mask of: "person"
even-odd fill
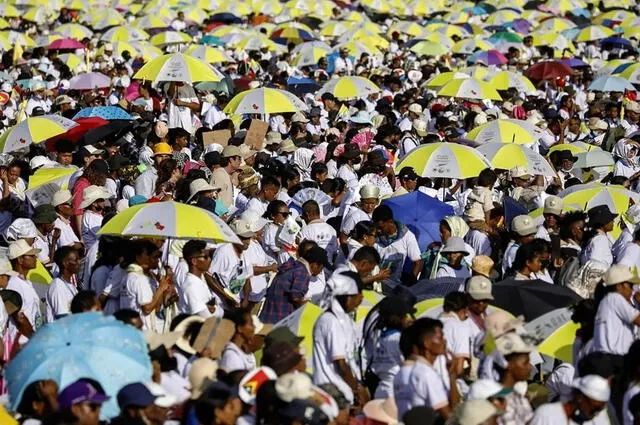
[[[77,251],[71,247],[61,247],[55,252],[54,261],[58,268],[59,274],[50,285],[47,291],[46,301],[47,313],[47,321],[51,322],[69,314],[72,300],[77,295],[78,291],[74,283],[77,274],[79,270],[79,257]]]
[[[606,406],[609,401],[610,395],[609,381],[601,376],[595,375],[587,375],[576,379],[573,383],[573,393],[571,398],[567,401],[544,404],[536,410],[528,425],[547,425],[556,424],[562,418],[566,418],[567,422],[572,421],[576,423],[583,423],[593,420]]]
[[[167,143],[161,142],[154,145],[152,159],[154,163],[150,166],[135,179],[135,193],[148,199],[155,195],[156,191],[156,183],[158,179],[158,170],[162,162],[172,157],[172,148]]]
[[[480,276],[474,276],[467,280],[466,285],[466,292],[468,299],[468,324],[470,332],[470,339],[474,342],[474,346],[472,352],[475,352],[475,340],[485,331],[485,320],[487,316],[487,310],[489,303],[494,300],[492,293],[492,282],[487,277],[479,275]]]
[[[81,243],[73,229],[71,220],[73,216],[73,204],[72,206],[73,196],[69,190],[60,190],[53,194],[51,204],[55,209],[57,217],[53,224],[56,229],[59,229],[59,237],[57,240],[56,248],[59,248],[63,246],[71,246],[78,250],[82,249],[85,246]]]
[[[494,366],[498,372],[499,376],[499,383],[506,388],[515,390],[505,398],[505,414],[498,419],[498,425],[526,425],[533,418],[533,410],[530,403],[523,393],[518,391],[516,383],[528,380],[531,369],[529,354],[536,348],[525,343],[521,337],[515,332],[510,332],[501,336],[495,340],[496,348],[502,357]]]
[[[310,240],[316,242],[319,246],[327,251],[327,255],[329,259],[329,264],[334,264],[338,248],[338,243],[335,229],[326,223],[321,217],[320,212],[320,208],[317,202],[313,200],[307,200],[302,206],[302,212],[301,217],[304,221],[306,225],[301,230],[297,237],[301,240]]]
[[[27,385],[23,391],[18,405],[16,409],[25,424],[32,423],[39,424],[44,419],[48,417],[53,413],[59,410],[58,396],[59,390],[57,383],[53,380],[49,379],[37,380]]]
[[[139,425],[148,424],[149,420],[147,416],[149,411],[153,405],[156,398],[151,392],[146,385],[140,382],[135,382],[126,385],[119,390],[117,394],[117,402],[120,409],[120,414],[111,420],[111,424],[116,425]]]
[[[443,311],[438,318],[443,324],[443,333],[447,343],[447,350],[455,357],[471,360],[472,355],[471,349],[472,343],[470,336],[470,331],[469,322],[467,322],[469,300],[467,296],[464,292],[454,291],[446,295],[443,302]]]
[[[544,219],[543,225],[539,227],[535,238],[539,238],[551,242],[551,237],[552,235],[556,236],[559,231],[559,224],[562,216],[563,202],[561,198],[552,195],[547,197],[544,201],[543,213]]]
[[[220,306],[215,305],[215,300],[208,286],[204,277],[204,273],[208,271],[211,261],[211,254],[204,241],[191,240],[186,243],[182,249],[183,258],[187,262],[189,271],[184,281],[181,286],[181,296],[179,302],[179,307],[182,312],[191,315],[197,315],[204,318],[215,316],[221,318],[224,312]]]
[[[481,171],[474,187],[468,197],[463,217],[471,224],[476,221],[483,222],[489,222],[489,215],[490,211],[494,208],[492,189],[497,180],[497,176],[493,170],[488,168]]]
[[[447,262],[440,262],[436,275],[436,278],[448,277],[461,278],[465,279],[471,277],[471,272],[469,266],[464,261],[465,256],[469,254],[466,249],[466,244],[462,238],[451,236],[446,242],[440,252],[442,256],[446,257]]]
[[[496,425],[502,417],[504,411],[488,401],[483,399],[475,399],[473,400],[469,400],[462,404],[456,415],[456,423],[463,425]]]
[[[84,211],[81,218],[80,229],[80,234],[84,247],[89,251],[98,240],[97,232],[101,228],[104,217],[103,213],[105,209],[105,202],[110,196],[108,192],[101,186],[91,185],[84,189],[82,195],[82,201],[79,206]]]
[[[280,183],[276,178],[269,176],[264,176],[260,182],[260,189],[256,196],[249,199],[245,210],[253,210],[261,216],[265,213],[270,202],[274,201],[276,199],[281,187]]]
[[[362,407],[369,399],[369,395],[365,387],[361,383],[357,355],[357,332],[355,323],[349,315],[353,313],[362,302],[363,283],[357,274],[353,272],[344,272],[337,276],[332,276],[336,281],[334,286],[333,297],[329,308],[318,319],[314,325],[313,332],[313,350],[312,354],[313,380],[316,385],[331,383],[335,384],[341,390],[348,401]]]
[[[573,211],[564,215],[561,220],[559,233],[560,241],[560,247],[563,254],[563,258],[574,257],[579,257],[583,246],[585,231],[585,224],[587,216],[584,212],[578,211]]]
[[[60,391],[58,395],[58,404],[61,412],[69,412],[72,416],[76,418],[78,425],[98,425],[100,422],[100,416],[102,404],[111,399],[89,382],[83,380],[79,380],[70,384]]]
[[[617,264],[621,256],[621,252],[628,242],[632,242],[635,231],[639,228],[638,224],[640,224],[640,205],[632,205],[625,213],[621,215],[620,226],[622,228],[622,232],[618,237],[613,245],[612,250],[614,260]]]
[[[359,189],[360,200],[357,206],[352,205],[345,211],[343,220],[340,227],[340,244],[343,246],[347,244],[348,237],[353,231],[357,223],[364,221],[369,221],[373,212],[379,203],[380,191],[377,186],[370,185],[366,185]]]
[[[69,310],[71,314],[77,314],[87,312],[102,312],[103,310],[97,295],[94,290],[81,290],[75,295],[71,301]]]
[[[514,218],[511,223],[512,237],[504,253],[502,265],[502,274],[504,277],[512,267],[518,251],[520,247],[532,241],[537,233],[537,226],[532,218],[527,215],[519,215]]]
[[[36,267],[36,260],[39,250],[32,247],[23,239],[19,239],[9,245],[9,251],[8,256],[12,269],[17,273],[10,278],[6,289],[12,290],[18,292],[22,299],[22,307],[21,311],[26,319],[26,331],[20,330],[23,335],[27,337],[34,331],[44,324],[44,318],[40,309],[40,297],[36,291],[35,284],[26,278],[27,274]],[[15,336],[19,330],[13,323],[10,323],[10,333]]]
[[[262,245],[264,250],[269,256],[275,260],[278,265],[282,265],[289,260],[291,256],[287,249],[288,248],[278,241],[277,236],[280,230],[284,226],[286,221],[291,214],[289,208],[285,202],[278,200],[274,200],[269,205],[263,217],[271,221],[266,224]]]
[[[54,222],[57,218],[55,210],[53,206],[46,204],[36,207],[32,218],[37,230],[37,235],[33,245],[36,248],[41,250],[38,259],[44,266],[49,266],[53,259],[54,254],[60,235],[60,231],[55,230]]]
[[[222,351],[222,356],[218,364],[221,369],[229,373],[239,370],[244,370],[249,371],[254,370],[257,366],[256,360],[252,348],[255,343],[255,334],[256,328],[250,310],[241,308],[229,312],[229,316],[235,325],[235,332],[230,342],[225,345]]]
[[[195,415],[200,424],[205,425],[235,425],[242,412],[242,404],[236,390],[223,382],[215,382],[207,388],[199,398],[195,401]]]
[[[219,198],[226,208],[229,208],[234,205],[233,200],[234,186],[230,177],[240,169],[242,153],[238,147],[234,146],[226,146],[222,152],[221,166],[215,169],[212,173],[210,182],[213,187],[220,189]]]
[[[400,186],[393,192],[392,197],[401,196],[412,192],[416,189],[419,176],[412,167],[403,167],[400,171],[397,177],[400,182]]]
[[[608,233],[613,230],[613,222],[617,215],[612,213],[606,205],[602,205],[591,208],[588,212],[589,225],[595,233],[593,237],[588,241],[581,253],[580,261],[583,265],[592,259],[599,261],[609,266],[613,265],[612,241]]]
[[[73,187],[73,191],[74,225],[77,230],[81,233],[82,227],[83,215],[88,205],[82,205],[85,199],[84,195],[84,191],[90,187],[97,188],[102,188],[105,193],[108,193],[105,187],[108,174],[108,163],[101,159],[97,159],[90,162],[81,175],[75,183]],[[110,194],[103,199],[108,199],[112,196]]]
[[[533,242],[530,242],[519,247],[511,269],[509,273],[513,274],[515,271],[514,280],[530,280],[537,279],[543,268],[541,254],[536,248]]]

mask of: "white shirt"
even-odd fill
[[[151,312],[148,316],[142,312],[142,306],[151,302],[154,295],[154,289],[151,282],[151,279],[141,271],[130,271],[127,275],[121,293],[121,308],[128,308],[133,310],[139,312],[143,323],[143,330],[156,330],[155,321],[155,312]]]
[[[49,112],[50,112],[50,107],[49,103],[45,100],[33,96],[28,99],[26,107],[26,113],[29,117],[30,116],[32,115],[33,111],[36,107],[41,107],[45,113],[45,114]]]
[[[471,331],[469,321],[461,321],[457,315],[453,313],[443,313],[439,318],[443,323],[443,333],[447,341],[447,349],[452,352],[455,357],[462,357],[471,358],[472,352],[472,348]]]
[[[58,239],[56,247],[58,248],[60,247],[73,245],[75,243],[80,242],[78,238],[72,228],[69,222],[64,220],[59,216],[54,222],[54,227],[60,229],[60,236]]]
[[[513,241],[510,241],[504,253],[502,268],[502,275],[504,276],[508,270],[512,267],[514,261],[518,250],[520,246],[519,244]]]
[[[88,210],[85,210],[82,218],[81,231],[82,240],[87,250],[89,250],[98,240],[97,233],[101,227],[103,219],[103,216]]]
[[[389,330],[382,333],[380,337],[376,342],[375,350],[372,357],[370,365],[372,372],[380,379],[374,395],[374,399],[385,399],[393,396],[393,383],[396,375],[399,370],[401,365],[404,360],[399,345],[401,333],[399,330]]]
[[[359,178],[351,166],[347,164],[343,164],[338,170],[336,177],[341,178],[345,181],[348,189],[353,189],[357,188],[358,184]]]
[[[219,363],[219,367],[226,371],[228,373],[238,370],[246,370],[250,371],[257,368],[254,354],[246,354],[242,349],[232,342],[229,342],[224,348]]]
[[[108,298],[103,310],[105,314],[111,314],[120,309],[120,299],[123,286],[127,278],[127,272],[120,265],[116,265],[111,270],[107,279],[105,286],[102,291],[102,294],[107,295]]]
[[[399,283],[404,263],[408,259],[414,262],[421,259],[421,253],[416,238],[412,232],[407,229],[406,233],[400,238],[396,240],[388,246],[383,246],[377,242],[375,246],[381,257],[380,269],[391,268],[391,277],[385,282],[393,287]]]
[[[77,293],[77,290],[74,284],[63,280],[62,278],[58,277],[53,280],[47,292],[46,302],[47,310],[47,321],[51,322],[61,317],[70,313],[71,302]]]
[[[137,177],[135,181],[135,194],[143,196],[148,199],[152,197],[155,193],[155,187],[158,175],[156,170],[153,166],[149,166],[146,170]]]
[[[337,235],[335,229],[324,221],[320,219],[312,221],[302,228],[299,234],[300,241],[305,240],[310,240],[315,242],[322,248],[326,250],[330,262],[333,263],[334,256],[338,248]]]
[[[618,255],[616,263],[634,268],[634,267],[638,270],[640,270],[640,246],[634,242],[630,242],[623,246]]]
[[[598,232],[589,242],[581,254],[581,264],[584,264],[591,259],[599,261],[605,264],[609,267],[613,264],[612,243],[611,239],[606,233]]]
[[[214,315],[208,311],[207,302],[213,298],[212,294],[203,278],[188,273],[183,284],[182,297],[179,302],[179,307],[181,312],[191,315],[197,315],[206,318],[211,317]],[[216,310],[221,312],[219,316],[223,314],[221,306],[217,306]]]
[[[243,258],[237,255],[233,245],[228,242],[219,246],[215,252],[209,270],[212,275],[217,275],[221,284],[233,294],[236,296],[242,291],[245,281],[253,275],[253,270],[252,265],[247,263]],[[218,300],[218,305],[221,305],[221,300],[216,297]]]
[[[436,275],[436,278],[448,277],[457,278],[461,278],[466,279],[471,277],[471,270],[465,265],[463,263],[459,269],[455,269],[449,265],[444,263],[441,263],[438,268]]]
[[[633,236],[632,232],[627,228],[625,228],[620,235],[613,245],[612,249],[612,253],[617,265],[619,261],[622,252],[624,248],[629,242],[633,242]]]
[[[21,310],[29,321],[34,330],[38,329],[43,323],[43,318],[40,309],[40,299],[33,285],[33,283],[20,276],[12,276],[9,281],[6,289],[13,290],[19,293],[22,299],[23,304]],[[12,333],[17,330],[11,321],[10,329]]]
[[[594,334],[593,339],[594,342],[593,351],[621,355],[625,355],[628,351],[635,338],[634,337],[635,326],[632,322],[640,315],[640,311],[636,310],[623,296],[615,292],[606,295],[599,305],[595,320]]]
[[[245,210],[251,210],[255,212],[260,216],[263,216],[268,206],[269,202],[261,200],[261,199],[254,197],[247,202],[247,204]]]
[[[191,109],[185,106],[178,106],[173,103],[173,99],[191,103],[200,103],[193,88],[190,85],[186,84],[182,86],[175,86],[174,96],[167,100],[168,110],[168,128],[182,128],[192,134],[195,130],[193,126],[192,115]]]
[[[274,259],[267,255],[261,245],[256,241],[252,239],[247,249],[243,253],[243,259],[253,267],[255,266],[266,267],[276,263]],[[260,275],[253,275],[251,278],[251,288],[249,297],[249,301],[254,302],[259,302],[263,300],[266,294],[268,279],[270,277],[270,273],[264,273]],[[241,294],[241,298],[243,298],[242,293]]]
[[[398,419],[402,419],[405,413],[414,407],[421,406],[425,406],[437,410],[445,407],[449,405],[448,395],[443,381],[432,365],[422,358],[412,361],[405,361],[396,375],[394,382],[394,397],[396,402],[398,413]]]
[[[640,392],[640,384],[636,383],[630,386],[625,393],[623,398],[622,407],[623,411],[622,415],[623,419],[623,425],[633,425],[634,423],[633,416],[629,409],[629,403],[632,398]]]
[[[465,237],[465,242],[469,244],[473,249],[477,255],[482,255],[491,256],[492,252],[491,243],[488,235],[475,229],[471,229]]]
[[[170,25],[175,31],[183,31],[186,27],[187,25],[185,21],[181,21],[181,20],[176,19],[172,21]]]
[[[529,425],[560,425],[564,424],[569,425],[577,425],[576,423],[567,417],[562,402],[558,402],[554,403],[550,403],[544,404],[537,408],[532,419],[529,423]]]
[[[358,222],[365,221],[370,221],[371,217],[365,212],[362,209],[355,206],[348,206],[345,214],[341,223],[341,232],[349,236],[353,230]]]

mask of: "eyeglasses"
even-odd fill
[[[282,216],[286,218],[287,217],[292,213],[288,212],[277,212],[277,214],[281,214]]]

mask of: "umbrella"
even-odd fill
[[[204,45],[191,45],[184,53],[211,64],[216,63],[232,62],[235,60],[222,51],[218,49]]]
[[[314,93],[322,87],[316,81],[309,78],[297,78],[291,77],[287,79],[287,88],[294,93],[300,96],[309,93]]]
[[[467,60],[468,63],[476,63],[483,64],[487,66],[492,65],[497,65],[506,64],[508,61],[506,57],[503,54],[496,50],[489,50],[487,51],[481,51],[473,53]]]
[[[549,80],[572,75],[573,71],[569,66],[559,61],[542,61],[531,66],[525,73],[526,76],[532,79],[539,80]]]
[[[95,128],[106,125],[109,121],[99,117],[91,117],[87,118],[81,118],[73,120],[78,124],[66,132],[52,138],[49,138],[46,142],[47,150],[51,152],[55,151],[55,142],[60,139],[66,139],[76,143],[87,131]]]
[[[461,40],[454,44],[451,50],[455,53],[464,54],[471,54],[478,50],[490,50],[495,47],[491,42],[483,40],[479,38],[472,39],[465,39]]]
[[[601,150],[589,150],[591,151],[577,153],[574,155],[578,158],[574,165],[575,168],[609,167],[614,166],[615,162],[612,156],[609,152]]]
[[[459,79],[454,79],[442,87],[438,93],[439,96],[444,96],[469,99],[481,99],[502,100],[502,99],[498,92],[488,83],[472,77],[473,78]]]
[[[301,343],[305,348],[305,352],[309,359],[313,350],[314,341],[313,340],[313,329],[316,321],[323,312],[323,309],[309,302],[308,302],[275,324],[274,324],[273,328],[285,327],[292,331],[296,335],[304,338]]]
[[[454,72],[448,71],[450,72],[444,72],[433,77],[432,77],[427,81],[426,86],[430,88],[436,88],[441,87],[445,85],[451,81],[455,79],[463,79],[472,78],[468,74],[461,72]]]
[[[495,299],[492,304],[505,310],[516,316],[523,315],[526,321],[531,321],[553,310],[571,305],[577,302],[581,299],[577,294],[570,289],[563,286],[550,284],[540,280],[526,280],[526,281],[510,279],[494,284],[492,292]]]
[[[105,88],[111,86],[111,79],[107,76],[101,73],[97,72],[90,72],[88,73],[80,74],[74,77],[69,81],[69,85],[70,89],[75,90],[92,90],[100,88]]]
[[[165,31],[155,35],[150,39],[150,43],[155,46],[163,46],[173,44],[190,43],[192,39],[190,35],[182,32],[174,31]]]
[[[216,82],[222,80],[212,67],[205,62],[199,59],[179,53],[175,53],[158,57],[144,65],[133,77],[137,79],[150,80],[155,82],[166,81],[186,82],[191,83],[198,81],[211,81]]]
[[[590,65],[582,60],[574,57],[575,58],[561,59],[561,62],[567,65],[572,68],[590,67]]]
[[[47,48],[50,50],[81,49],[84,49],[84,45],[78,41],[73,39],[58,39],[49,44]]]
[[[414,307],[416,311],[415,316],[417,318],[421,318],[426,317],[434,319],[437,319],[443,311],[443,306],[444,298],[432,298],[417,303]],[[509,316],[513,317],[513,315],[508,311],[498,307],[490,305],[487,309],[486,313],[489,314],[496,311],[502,311],[506,312]]]
[[[498,90],[506,90],[512,87],[523,93],[530,94],[536,91],[535,87],[528,78],[521,74],[509,71],[500,71],[492,76],[489,80],[489,83]]]
[[[640,194],[626,189],[620,185],[604,185],[600,183],[590,183],[571,186],[570,188],[564,190],[557,195],[564,200],[565,204],[574,204],[582,207],[586,211],[596,206],[602,205],[606,205],[613,214],[620,214],[626,212],[629,207],[630,201],[636,203],[640,202]]]
[[[133,382],[148,382],[151,378],[151,365],[143,335],[140,331],[113,318],[99,313],[91,312],[66,316],[39,329],[5,369],[11,405],[14,410],[19,405],[24,389],[32,382],[45,379],[54,379],[60,389],[81,378],[90,378],[99,381],[111,399],[102,406],[102,419],[114,417],[119,413],[115,395],[124,386]]]
[[[73,118],[74,120],[79,118],[98,117],[102,118],[106,120],[131,120],[134,118],[127,112],[118,106],[100,106],[96,107],[92,107],[84,108],[77,113]]]
[[[410,50],[419,56],[440,56],[449,53],[450,49],[446,46],[442,44],[433,41],[425,40],[417,43],[410,48]]]
[[[116,135],[116,137],[124,131],[130,129],[133,125],[133,121],[129,120],[112,120],[107,124],[87,131],[82,137],[80,143],[82,145],[91,145],[108,139]]]
[[[265,114],[289,112],[305,111],[309,108],[303,102],[290,92],[282,90],[267,88],[259,88],[242,92],[232,98],[224,110],[226,113],[241,114]]]
[[[443,218],[450,215],[454,215],[454,208],[417,190],[407,194],[386,199],[381,203],[389,206],[394,213],[394,218],[405,225],[413,232],[417,239],[419,247],[423,252],[433,241],[440,241],[440,232],[439,228],[440,222]]]
[[[442,277],[444,278],[428,279],[422,279],[407,289],[410,293],[414,295],[418,301],[428,300],[434,298],[442,298],[451,292],[464,290],[465,279],[448,277]]]
[[[618,48],[619,49],[633,49],[630,41],[626,39],[616,36],[613,37],[610,37],[600,40],[600,44],[603,49],[610,50]]]
[[[220,46],[224,46],[225,44],[224,42],[217,37],[210,35],[205,35],[205,36],[201,38],[198,42],[200,44],[207,45]]]
[[[127,26],[117,26],[109,29],[101,36],[101,40],[113,43],[114,42],[123,42],[145,40],[149,39],[149,34],[145,31],[139,28],[140,27],[125,25]]]
[[[315,188],[305,188],[298,191],[292,199],[293,203],[301,207],[304,203],[310,200],[315,201],[321,208],[331,203],[332,199],[331,197],[320,190]]]
[[[635,91],[635,87],[627,79],[613,75],[606,75],[608,76],[603,76],[596,79],[589,85],[588,90],[594,91],[611,92],[624,92],[627,90]]]
[[[68,189],[68,185],[71,175],[77,171],[77,167],[57,167],[53,168],[39,168],[29,179],[28,187],[26,195],[34,207],[44,204],[50,204],[52,199],[52,194],[62,189]]]
[[[58,115],[53,114],[27,118],[16,125],[12,127],[0,136],[0,152],[11,152],[26,148],[31,144],[41,142],[51,137],[64,133],[78,124],[73,121]]]
[[[59,26],[54,29],[54,32],[64,37],[71,38],[78,40],[88,37],[88,38],[92,37],[93,33],[90,29],[82,25],[74,23],[67,23]]]
[[[322,42],[309,42],[298,45],[292,52],[293,58],[292,64],[298,67],[311,66],[315,66],[321,58],[326,57],[331,53],[331,48]]]
[[[297,43],[314,40],[315,38],[313,34],[303,29],[299,28],[289,27],[276,29],[272,34],[271,32],[270,38],[276,42],[282,44],[287,44],[291,42],[298,44]]]
[[[636,63],[630,65],[622,65],[614,70],[613,74],[617,74],[616,76],[622,77],[626,79],[634,84],[640,84],[640,64]],[[625,66],[622,70],[619,69]]]
[[[326,83],[322,89],[316,93],[316,98],[320,98],[325,93],[330,93],[339,99],[349,99],[366,97],[374,93],[380,92],[380,88],[368,79],[361,77],[354,77],[347,76],[336,79],[333,79]]]
[[[437,178],[451,178],[464,179],[478,176],[481,171],[491,166],[486,158],[480,152],[473,148],[458,144],[446,142],[439,142],[419,146],[404,157],[396,166],[396,170],[400,170],[405,167],[412,167],[420,175],[424,177]]]
[[[198,207],[176,202],[158,202],[133,206],[121,212],[114,217],[98,231],[100,235],[150,237],[180,239],[194,239],[212,241],[218,243],[228,242],[233,243],[240,243],[239,239],[223,220],[206,210]]]
[[[555,177],[556,173],[547,160],[537,152],[523,145],[511,143],[489,143],[479,146],[477,149],[486,156],[493,168],[508,170],[519,165],[525,167],[528,173],[535,175],[541,175],[549,177]]]
[[[598,25],[590,25],[580,30],[574,41],[581,42],[598,40],[605,39],[614,35],[614,31],[604,26]]]
[[[471,130],[466,136],[467,139],[475,141],[479,144],[494,143],[498,142],[503,143],[529,144],[538,141],[540,131],[534,125],[527,121],[511,119],[498,119],[479,126]]]
[[[580,327],[580,325],[571,321],[572,311],[567,307],[553,310],[525,324],[524,327],[527,332],[542,342],[538,345],[537,350],[540,354],[544,354],[565,362],[571,363],[573,355],[573,344],[575,340],[576,332]]]

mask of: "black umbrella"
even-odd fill
[[[518,280],[510,279],[494,284],[492,292],[495,299],[492,304],[507,311],[516,316],[523,315],[526,321],[531,321],[544,314],[556,309],[570,306],[581,300],[581,297],[567,287],[551,284],[541,280]]]
[[[465,279],[448,277],[442,277],[444,278],[430,279],[423,279],[407,289],[417,298],[417,302],[429,299],[438,298],[442,298],[451,292],[460,291],[464,291]]]
[[[79,141],[79,145],[91,145],[110,138],[117,139],[123,132],[127,131],[133,127],[133,121],[127,120],[112,120],[108,124],[88,131]]]

